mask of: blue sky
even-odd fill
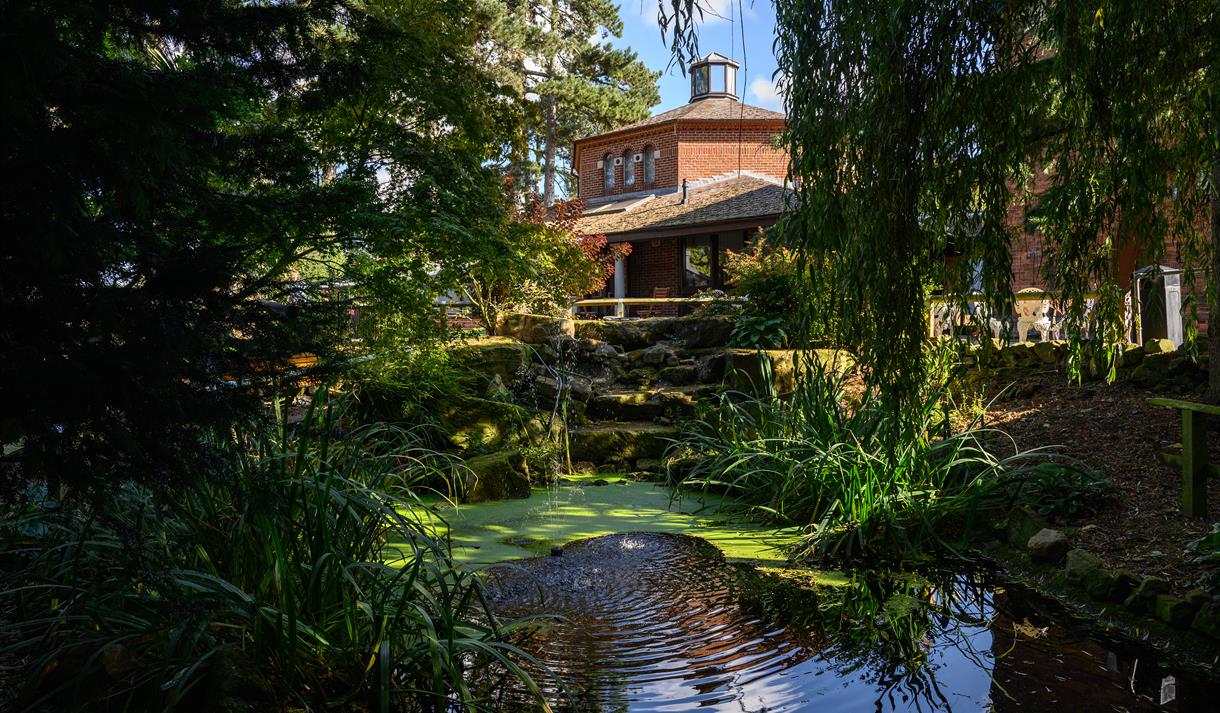
[[[772,50],[775,24],[774,9],[770,0],[740,0],[740,11],[737,0],[698,0],[705,9],[704,18],[698,29],[700,54],[714,51],[730,56],[743,65],[738,76],[738,90],[746,103],[782,111],[782,100],[775,92],[773,80],[776,63]],[[690,92],[689,79],[682,74],[676,66],[666,69],[671,57],[668,43],[663,41],[657,21],[658,0],[621,0],[620,13],[625,25],[622,39],[610,39],[617,46],[628,46],[635,50],[648,67],[664,72],[659,82],[661,101],[652,111],[658,113],[687,103]],[[743,24],[745,52],[743,56],[742,28]]]

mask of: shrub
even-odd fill
[[[783,317],[770,317],[752,314],[743,316],[738,319],[730,336],[730,346],[745,348],[766,349],[773,349],[782,348],[787,343],[789,336],[788,331],[789,327],[787,319]]]
[[[495,335],[500,316],[512,311],[558,315],[565,312],[574,296],[578,297],[603,288],[616,260],[630,254],[630,243],[608,244],[604,235],[579,233],[574,229],[582,209],[581,201],[558,201],[548,209],[535,199],[513,220],[505,222],[498,237],[500,249],[472,262],[466,291],[488,333]]]
[[[768,232],[759,232],[749,250],[741,252],[727,251],[725,258],[725,272],[734,292],[747,297],[745,308],[746,314],[759,316],[780,317],[795,315],[799,307],[799,278],[796,255],[790,250],[775,244],[775,238]]]
[[[214,472],[161,499],[134,481],[118,483],[105,501],[74,505],[34,502],[2,523],[10,558],[26,562],[3,593],[3,605],[13,616],[6,653],[24,659],[22,702],[29,710],[218,710],[226,695],[258,708],[281,709],[287,707],[434,710],[474,706],[479,695],[467,687],[467,670],[493,660],[532,685],[513,659],[508,632],[486,607],[477,578],[452,563],[443,544],[414,512],[413,483],[447,470],[444,458],[419,447],[409,432],[387,427],[361,428],[340,439],[334,430],[335,410],[317,408],[298,426],[250,424],[211,434],[221,458]]]
[[[1109,502],[1109,498],[1116,490],[1115,486],[1095,471],[1070,463],[1047,462],[1037,465],[1029,470],[1026,478],[1014,484],[1014,496],[1022,502],[1034,508],[1042,515],[1070,516],[1095,513]]]

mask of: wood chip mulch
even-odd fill
[[[1069,384],[1064,374],[1049,373],[1025,377],[1012,391],[1025,396],[991,402],[987,412],[988,424],[1007,432],[1021,449],[1050,446],[1098,471],[1118,488],[1094,514],[1061,519],[1053,524],[1074,529],[1070,536],[1073,544],[1096,554],[1111,567],[1125,567],[1143,575],[1165,577],[1180,587],[1193,587],[1204,571],[1186,550],[1186,545],[1211,531],[1213,522],[1220,522],[1220,482],[1211,478],[1208,487],[1208,518],[1187,519],[1180,508],[1181,469],[1163,463],[1157,455],[1164,451],[1180,452],[1180,416],[1175,410],[1149,405],[1145,399],[1160,396],[1200,400],[1203,390],[1193,393],[1151,391],[1128,383],[1105,384],[1101,383]],[[1220,463],[1220,428],[1213,428],[1208,440],[1212,463]]]

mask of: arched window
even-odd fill
[[[615,164],[613,155],[610,153],[606,153],[603,159],[603,187],[605,192],[613,191],[615,186]]]
[[[655,180],[655,148],[651,145],[644,146],[643,155],[644,173],[643,180],[645,184],[652,184]]]
[[[626,187],[635,185],[635,165],[634,156],[631,150],[627,148],[623,155],[623,185]]]

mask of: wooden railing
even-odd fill
[[[576,312],[580,307],[615,307],[615,318],[625,318],[627,314],[627,305],[659,306],[692,304],[697,305],[720,303],[740,303],[746,300],[741,297],[723,297],[711,298],[689,297],[672,297],[670,298],[596,298],[580,300],[573,304],[572,311]]]

